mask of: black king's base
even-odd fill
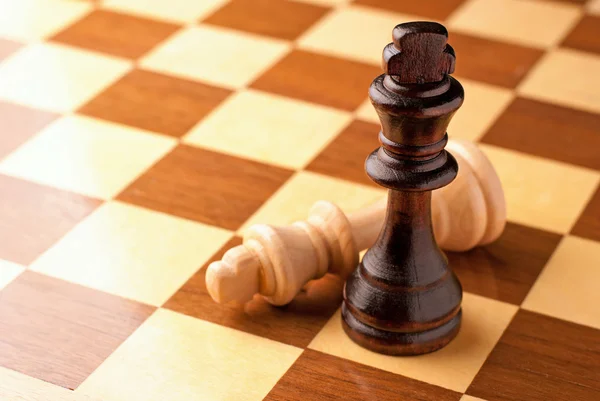
[[[446,258],[436,245],[431,232],[429,209],[431,192],[409,192],[391,191],[388,208],[389,222],[376,243],[365,255],[358,267],[346,282],[342,312],[344,329],[352,340],[364,347],[380,353],[395,355],[413,355],[431,352],[443,347],[455,337],[460,327],[462,288],[455,275],[448,267]],[[423,214],[405,214],[402,210],[423,210]],[[419,221],[413,221],[416,216]]]

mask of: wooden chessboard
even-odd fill
[[[108,0],[104,1],[0,0],[0,400],[104,400],[109,401],[266,400],[600,400],[600,79],[600,1],[434,0],[420,1],[350,0]],[[242,309],[213,304],[205,289],[203,267],[240,241],[240,232],[255,222],[286,224],[305,217],[312,202],[325,198],[352,212],[385,194],[363,174],[364,159],[377,145],[378,121],[366,97],[369,84],[380,72],[380,53],[396,23],[425,18],[446,24],[457,55],[456,76],[465,87],[466,101],[450,125],[449,136],[477,141],[496,167],[505,188],[510,222],[498,243],[468,253],[447,255],[465,287],[463,326],[457,338],[443,350],[420,357],[385,357],[357,347],[342,332],[339,309],[342,283],[331,276],[314,283],[287,307],[275,308],[257,298]]]

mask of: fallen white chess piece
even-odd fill
[[[285,227],[277,227],[264,224],[254,225],[245,232],[243,244],[227,251],[221,260],[209,264],[206,274],[206,286],[212,298],[219,303],[234,301],[242,303],[250,301],[256,293],[261,294],[270,304],[281,305],[289,303],[308,281],[320,278],[329,272],[346,277],[358,264],[359,252],[370,247],[379,235],[385,217],[386,199],[346,216],[333,202],[317,201],[310,210],[308,219]],[[492,165],[483,152],[471,141],[450,139],[446,148],[457,160],[459,167],[458,175],[451,184],[433,192],[432,199],[432,221],[435,237],[440,248],[450,251],[466,251],[476,246],[489,244],[500,236],[506,224],[506,209],[504,195],[500,181]]]

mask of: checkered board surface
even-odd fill
[[[392,399],[397,400],[600,400],[600,391],[600,70],[600,1],[435,0],[413,1],[361,0],[108,0],[104,1],[0,0],[0,400],[96,400],[119,401]],[[287,307],[275,308],[258,298],[243,308],[213,304],[204,286],[204,267],[240,241],[240,234],[252,223],[286,224],[305,217],[312,202],[325,198],[352,212],[385,195],[363,172],[364,159],[377,145],[378,121],[367,99],[367,87],[380,72],[380,55],[396,23],[425,19],[441,21],[448,27],[457,56],[456,76],[465,88],[466,100],[449,127],[449,136],[477,141],[496,167],[506,192],[509,224],[497,243],[462,254],[447,254],[465,289],[463,326],[457,338],[441,351],[418,357],[387,357],[355,346],[342,332],[339,309],[342,283],[332,275],[314,282]]]

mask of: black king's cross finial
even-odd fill
[[[392,30],[393,43],[388,44],[384,49],[383,53],[382,66],[385,73],[392,76],[397,83],[410,84],[420,84],[441,81],[445,76],[454,72],[455,56],[453,48],[447,44],[448,33],[445,27],[435,22],[413,22],[398,25]]]

